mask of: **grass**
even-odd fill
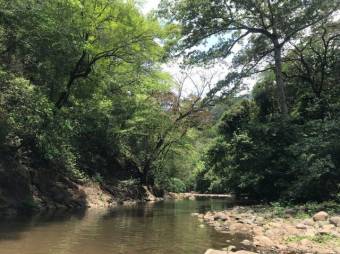
[[[314,236],[293,236],[286,239],[287,244],[288,243],[292,243],[299,242],[305,239],[306,239],[315,243],[320,244],[324,244],[331,243],[329,242],[335,243],[338,245],[340,245],[340,239],[336,236],[332,234],[318,234]]]
[[[253,207],[255,211],[261,213],[265,213],[270,214],[271,218],[272,217],[284,218],[288,216],[291,216],[297,219],[304,219],[309,218],[319,211],[325,211],[331,215],[340,214],[340,203],[333,201],[329,201],[325,202],[318,203],[314,202],[310,202],[303,204],[297,205],[285,202],[286,203],[280,202],[274,202],[269,205]]]

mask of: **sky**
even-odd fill
[[[143,13],[147,13],[153,9],[157,8],[158,4],[159,4],[160,0],[144,0],[145,4],[144,2],[143,10],[142,8]]]
[[[214,77],[212,81],[214,84],[219,80],[224,78],[228,72],[228,66],[230,69],[228,62],[231,63],[231,58],[224,60],[224,64],[219,64],[215,65],[210,68],[195,67],[190,70],[191,78],[186,80],[184,86],[184,94],[188,95],[192,93],[196,94],[196,85],[200,83],[202,78],[201,75],[206,76],[206,78],[210,78],[213,74]],[[173,76],[175,80],[181,79],[183,76],[182,69],[177,62],[172,62],[171,64],[163,65],[163,70],[167,72]],[[160,1],[161,0],[143,0],[142,8],[142,12],[145,14],[149,13],[151,10],[156,9]],[[206,44],[205,47],[208,47],[215,43],[218,39],[214,38]],[[254,85],[254,81],[250,79],[247,82],[250,89]]]
[[[222,78],[228,73],[228,67],[230,68],[231,57],[224,60],[224,64],[215,65],[211,68],[206,70],[203,68],[194,68],[191,70],[192,74],[192,79],[188,79],[185,85],[186,86],[187,94],[191,94],[191,91],[195,91],[195,87],[193,86],[192,82],[199,82],[200,75],[205,73],[209,76],[212,72],[216,76],[213,81],[215,82]],[[163,67],[164,71],[169,72],[176,80],[182,76],[181,69],[178,63],[174,62],[175,63],[164,65]],[[145,14],[149,13],[151,10],[156,9],[160,1],[161,0],[142,0],[143,6],[141,11]],[[253,88],[256,82],[256,77],[252,77],[254,78],[249,78],[245,80],[245,82],[249,90]],[[207,43],[204,47],[208,47],[216,42],[216,39],[213,39]],[[340,18],[340,10],[334,16],[334,21],[339,20]],[[235,50],[236,51],[240,50],[241,45],[236,45]]]
[[[225,75],[225,73],[222,66],[215,66],[209,69],[205,68],[200,68],[196,67],[189,70],[191,78],[187,78],[184,83],[183,94],[188,95],[193,93],[196,94],[197,90],[196,86],[202,83],[202,75],[209,79],[214,74],[213,83],[215,83]],[[178,62],[173,62],[162,66],[163,70],[167,72],[173,76],[174,80],[180,81],[185,75],[182,68],[180,67]],[[158,4],[159,4],[160,0],[145,0],[142,8],[142,13],[146,14],[152,10],[157,8]]]

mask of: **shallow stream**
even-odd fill
[[[167,201],[156,203],[140,204],[127,207],[123,206],[107,211],[90,211],[74,214],[57,213],[47,214],[31,217],[23,217],[0,221],[0,254],[203,254],[207,248],[220,249],[229,245],[238,245],[239,239],[217,232],[210,226],[202,226],[196,217],[192,217],[190,213],[212,210],[221,210],[231,205],[227,200],[219,199],[207,199],[203,200]],[[226,243],[227,238],[230,242]]]

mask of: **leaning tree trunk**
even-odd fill
[[[273,44],[275,45],[274,51],[275,69],[276,81],[280,106],[281,113],[282,113],[284,117],[288,117],[288,109],[286,96],[285,89],[285,84],[283,79],[282,66],[282,59],[281,52],[282,48],[279,43],[277,40],[277,42]]]

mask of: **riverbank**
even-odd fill
[[[217,212],[208,212],[204,214],[194,214],[202,223],[206,223],[213,227],[218,231],[230,235],[239,235],[243,237],[242,246],[243,252],[236,252],[241,250],[236,250],[234,246],[228,246],[222,250],[209,250],[205,253],[214,254],[241,253],[248,253],[244,251],[256,251],[256,253],[278,253],[282,254],[297,253],[340,254],[340,218],[339,213],[332,211],[330,212],[320,211],[311,216],[306,212],[304,207],[300,207],[296,209],[288,208],[280,211],[280,215],[274,212],[275,208],[269,207],[236,207],[228,210]]]
[[[231,202],[235,202],[235,198],[233,195],[229,194],[203,194],[195,192],[181,193],[180,193],[169,192],[164,194],[164,198],[170,200],[194,200],[198,198],[210,198],[223,199],[227,200]]]
[[[83,210],[91,208],[109,208],[114,207],[120,204],[129,204],[139,202],[154,201],[158,200],[146,186],[143,186],[136,181],[130,180],[120,180],[112,178],[111,180],[101,181],[84,175],[82,179],[73,177],[54,166],[48,167],[31,167],[14,160],[6,160],[2,159],[0,162],[0,217],[7,217],[15,216],[22,213],[26,214],[52,210]]]

